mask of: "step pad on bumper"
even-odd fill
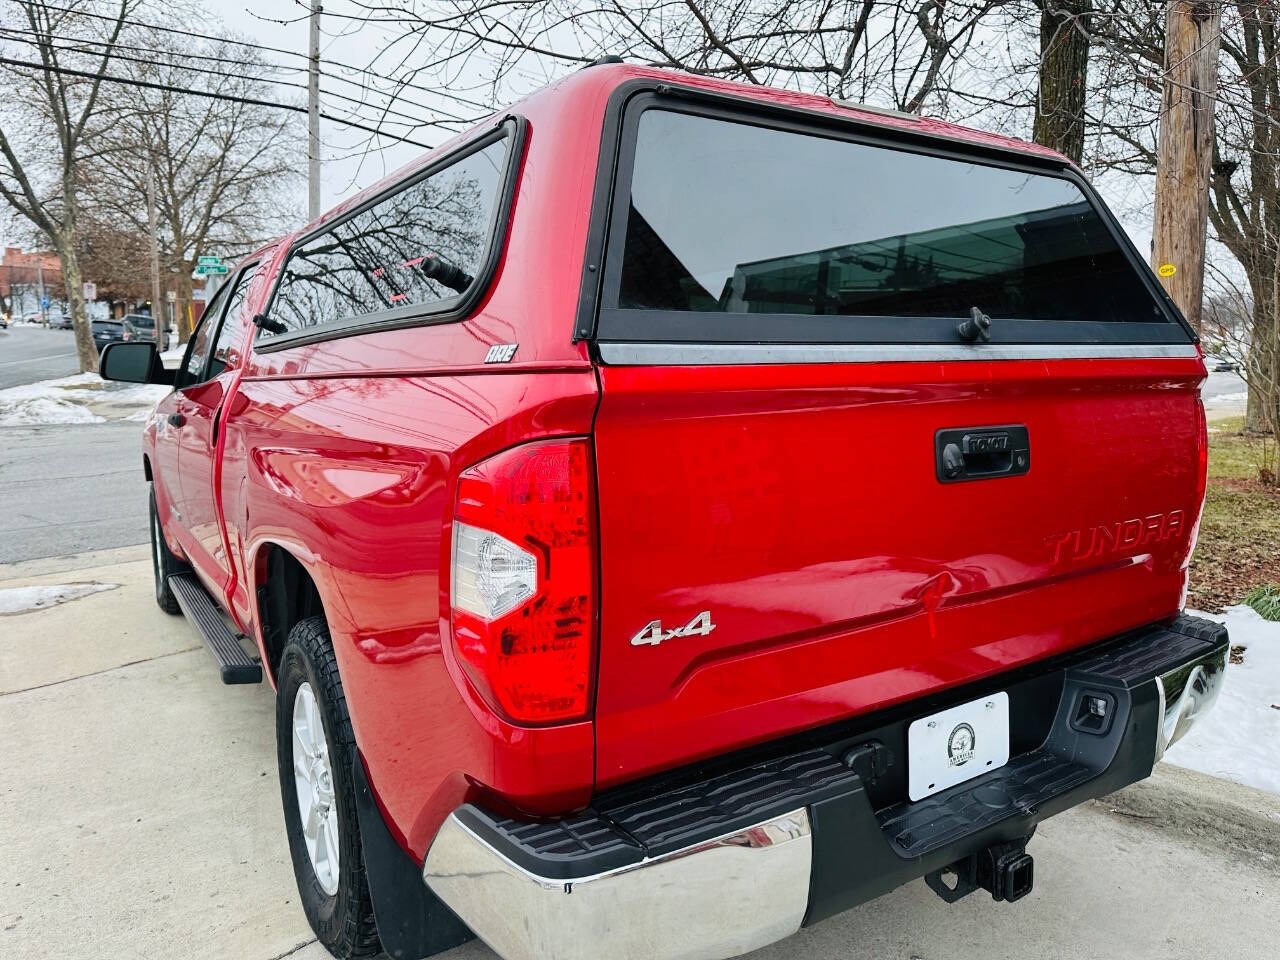
[[[1003,768],[918,802],[899,804],[877,814],[882,830],[902,856],[919,856],[1016,814],[1033,814],[1043,801],[1082,784],[1098,772],[1090,767],[1055,755],[1048,751],[1038,751],[1013,759]]]
[[[698,841],[748,827],[822,799],[838,796],[857,786],[858,776],[825,751],[817,748],[675,790],[631,799],[624,794],[575,816],[545,823],[520,822],[472,807],[458,811],[463,822],[495,841],[495,846],[506,858],[543,877],[560,879],[608,870],[684,848]]]
[[[261,665],[245,652],[238,636],[230,630],[217,607],[201,583],[190,572],[170,576],[167,582],[185,616],[199,632],[206,646],[219,666],[222,682],[226,684],[260,683],[262,679]]]

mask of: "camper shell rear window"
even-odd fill
[[[607,245],[598,334],[600,340],[756,343],[957,343],[957,326],[976,308],[991,318],[994,343],[1187,343],[1190,337],[1118,227],[1084,182],[1067,168],[907,144],[860,132],[765,120],[743,112],[668,103],[658,94],[637,97],[625,113]]]

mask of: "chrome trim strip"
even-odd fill
[[[424,882],[487,944],[505,960],[645,960],[721,960],[747,953],[797,932],[807,910],[812,856],[812,838],[807,809],[801,808],[786,815],[658,857],[596,875],[565,881],[535,876],[499,853],[451,813],[429,849],[423,871]]]
[[[911,345],[849,344],[720,344],[659,342],[599,342],[600,357],[606,364],[641,366],[675,365],[788,364],[895,362],[950,362],[954,361],[1146,358],[1178,358],[1193,359],[1199,355],[1195,344],[1001,344],[959,345],[925,344]]]

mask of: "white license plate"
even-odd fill
[[[1009,758],[1009,703],[1007,693],[999,692],[915,721],[908,727],[908,793],[911,801],[916,801],[1005,765]]]

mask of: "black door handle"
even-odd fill
[[[998,426],[939,430],[935,435],[936,478],[943,483],[960,481],[1023,475],[1029,471],[1029,437],[1027,428],[1023,425]]]
[[[171,426],[180,427],[184,425],[186,421],[185,415],[175,412],[168,415],[168,422]]]

